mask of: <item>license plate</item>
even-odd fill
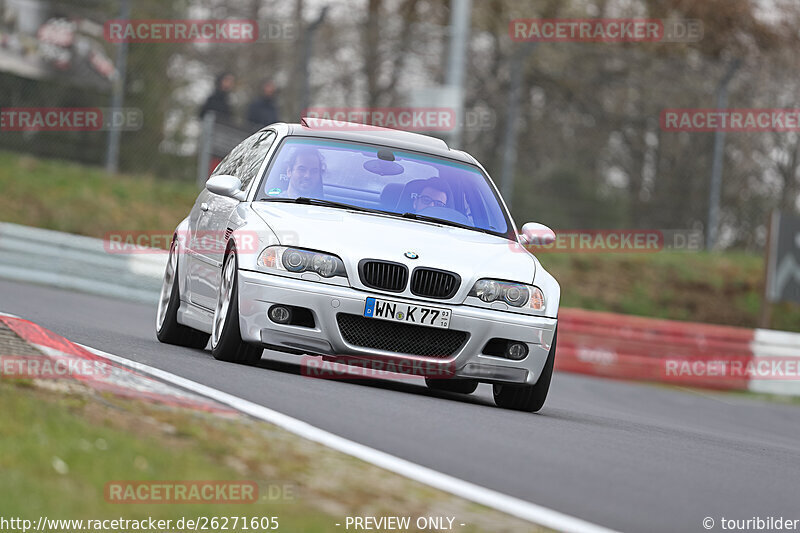
[[[374,318],[404,323],[422,325],[445,329],[449,328],[451,310],[447,309],[416,305],[390,301],[369,297],[366,301],[364,316],[368,318]]]

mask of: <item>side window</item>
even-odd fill
[[[247,190],[250,184],[256,176],[266,156],[276,137],[275,131],[267,131],[256,134],[256,138],[242,162],[236,175],[242,182],[242,189]]]
[[[232,150],[228,155],[225,156],[217,166],[212,173],[212,176],[219,175],[225,175],[230,174],[230,170],[233,152]]]
[[[249,152],[251,147],[262,134],[258,133],[249,137],[232,149],[229,153],[220,163],[214,171],[212,175],[230,175],[238,177],[242,179],[239,174],[240,169],[242,166],[245,158]]]
[[[474,226],[486,229],[495,229],[490,223],[485,202],[482,196],[475,191],[465,188],[464,193],[465,213],[468,217]]]

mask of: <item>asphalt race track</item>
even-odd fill
[[[625,531],[703,531],[703,518],[713,517],[720,531],[719,519],[766,517],[800,518],[800,406],[770,403],[742,396],[716,394],[608,380],[558,373],[554,378],[548,403],[538,415],[501,410],[493,406],[490,387],[482,384],[472,396],[428,392],[420,378],[396,380],[320,380],[301,376],[296,358],[267,351],[257,368],[214,361],[209,352],[158,344],[154,334],[154,307],[31,285],[0,281],[0,310],[30,319],[76,342],[157,367],[276,410],[336,434],[442,472],[607,527]]]

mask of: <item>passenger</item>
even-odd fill
[[[452,194],[449,186],[441,177],[432,177],[425,181],[420,193],[416,194],[413,200],[414,213],[419,213],[424,210],[433,207],[447,207],[448,201],[452,199]]]

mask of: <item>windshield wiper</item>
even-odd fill
[[[321,206],[365,212],[381,213],[383,212],[367,208],[344,203],[306,197],[298,197],[296,198],[275,198],[265,199],[262,201],[274,202],[295,203],[300,204]]]
[[[406,212],[399,216],[410,219],[425,221],[435,223],[481,232],[489,234],[496,235],[494,232],[481,228],[473,226],[444,219],[408,212]]]
[[[344,203],[306,197],[298,197],[296,198],[265,198],[260,201],[272,202],[293,203],[308,205],[313,205],[343,209],[351,210],[361,212],[373,213],[393,216],[415,220],[435,223],[484,233],[492,235],[497,235],[497,233],[486,229],[443,219],[409,212],[399,213],[367,208]]]

